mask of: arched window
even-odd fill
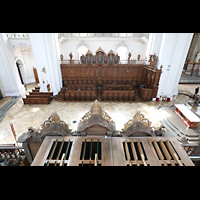
[[[79,60],[82,55],[83,53],[85,55],[88,50],[88,48],[84,46],[83,46],[78,49]]]
[[[128,59],[127,52],[127,48],[126,48],[122,46],[118,48],[117,51],[117,52],[120,57],[121,64],[122,63],[124,63],[126,59],[127,60]]]

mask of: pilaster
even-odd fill
[[[178,85],[182,71],[187,54],[190,46],[193,35],[193,33],[164,33],[162,39],[159,52],[158,61],[158,66],[163,66],[163,72],[160,79],[159,83],[159,87],[157,95],[160,96],[160,95],[165,96],[169,96],[171,97],[178,94]]]
[[[61,75],[60,62],[59,63],[60,56],[58,40],[57,34],[53,33],[30,33],[29,35],[33,52],[33,54],[38,74],[40,83],[40,91],[43,92],[47,92],[47,84],[50,84],[50,90],[54,95],[58,94],[62,86],[62,79]]]
[[[4,92],[4,95],[7,96],[18,96],[22,95],[26,93],[24,86],[25,85],[22,85],[14,58],[14,56],[12,52],[9,44],[8,39],[5,33],[0,33],[0,77]]]

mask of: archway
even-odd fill
[[[17,47],[14,52],[15,61],[19,64],[19,68],[21,73],[22,79],[24,83],[24,84],[28,84],[33,83],[35,82],[35,78],[34,74],[33,67],[35,67],[35,64],[31,48],[26,46],[19,46],[21,47]]]

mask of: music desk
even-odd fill
[[[198,122],[200,122],[200,118],[197,116],[189,109],[183,104],[174,104],[174,105],[176,108],[176,110],[174,111],[185,124],[188,128],[198,128],[197,125]]]

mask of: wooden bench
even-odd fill
[[[26,104],[49,104],[52,98],[53,94],[53,92],[39,92],[39,87],[36,87],[38,88],[31,90],[33,91],[28,94],[30,95],[26,95],[26,98],[22,98],[25,105]]]
[[[26,98],[49,98],[50,101],[51,99],[52,98],[46,95],[36,95],[32,94],[34,95],[26,95]]]
[[[77,101],[88,100],[93,100],[97,99],[97,92],[95,91],[79,91],[67,90],[69,91],[64,91],[65,100]]]
[[[85,90],[91,91],[89,90],[95,91],[96,89],[96,85],[91,85],[82,84],[78,85],[69,85],[67,86],[68,90],[73,90],[75,91],[78,90],[76,91],[80,90],[86,91]]]
[[[53,96],[53,92],[30,92],[29,95],[33,95],[46,96],[50,98]]]
[[[25,105],[26,104],[50,104],[50,99],[48,98],[22,98]]]
[[[122,90],[123,91],[132,90],[132,85],[122,84],[106,84],[104,85],[103,86],[103,90],[106,90],[104,91],[109,90],[109,91],[116,90]]]
[[[32,92],[39,92],[40,89],[32,89]]]
[[[126,101],[130,101],[135,100],[135,98],[134,91],[123,91],[118,90],[114,91],[102,91],[102,100],[111,100]]]

